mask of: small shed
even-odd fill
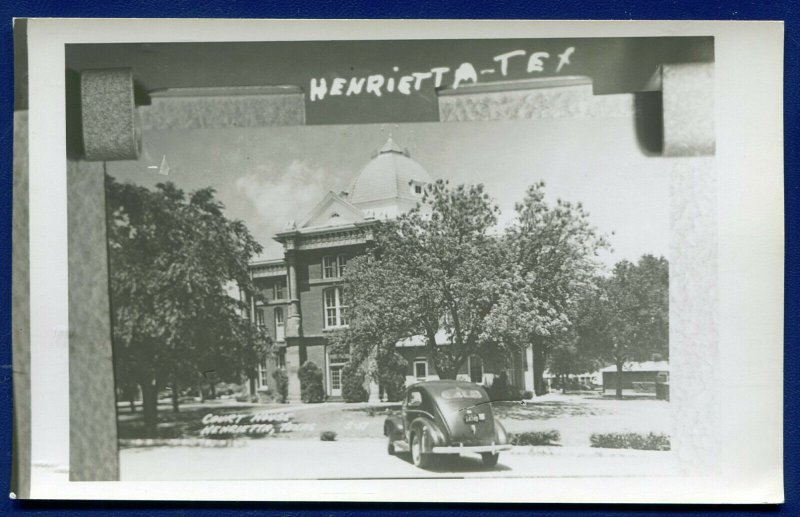
[[[646,361],[644,362],[629,362],[624,365],[621,374],[617,372],[616,366],[612,365],[602,369],[601,368],[603,388],[603,393],[607,390],[615,390],[620,382],[622,389],[633,390],[641,392],[652,393],[656,393],[656,382],[663,382],[668,378],[669,366],[669,361]]]

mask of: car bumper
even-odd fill
[[[499,445],[491,444],[493,445],[469,446],[465,446],[461,445],[457,446],[437,446],[432,448],[431,452],[434,454],[458,454],[471,452],[476,453],[489,453],[496,454],[502,451],[506,451],[512,449],[512,445],[508,444]]]

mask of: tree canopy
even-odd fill
[[[545,184],[540,182],[529,187],[523,201],[516,206],[517,218],[507,232],[503,241],[509,253],[510,276],[504,284],[501,298],[491,314],[489,331],[503,348],[514,350],[532,346],[534,354],[534,385],[537,395],[544,391],[542,379],[548,351],[562,341],[574,322],[578,301],[583,294],[592,288],[594,279],[601,265],[597,257],[600,250],[609,246],[608,242],[589,221],[589,216],[580,203],[575,204],[558,199],[555,204],[548,204],[545,199]]]
[[[395,220],[383,221],[375,228],[375,244],[366,254],[348,264],[346,287],[350,308],[349,319],[350,327],[339,340],[350,344],[351,353],[361,354],[377,345],[392,349],[397,341],[414,336],[421,336],[441,378],[455,378],[458,369],[478,348],[485,331],[487,317],[498,300],[500,286],[497,280],[504,275],[503,246],[491,232],[496,224],[498,209],[480,185],[451,187],[447,182],[441,180],[427,186],[421,204]],[[438,336],[445,336],[450,346],[436,346]]]
[[[582,300],[580,316],[577,323],[578,346],[583,357],[592,357],[604,363],[616,365],[617,371],[621,373],[626,362],[651,360],[655,355],[666,360],[669,356],[669,268],[666,258],[644,255],[635,264],[624,259],[614,266],[611,276],[596,279],[597,289]],[[621,387],[617,385],[617,396],[621,397]]]
[[[223,205],[215,199],[213,188],[200,189],[188,195],[171,183],[158,184],[154,190],[116,181],[107,175],[107,212],[114,355],[116,377],[119,385],[139,385],[142,389],[146,425],[153,431],[157,422],[156,399],[159,388],[170,385],[175,393],[180,385],[194,385],[209,376],[221,380],[238,381],[241,374],[252,375],[257,365],[264,360],[270,345],[269,337],[246,318],[246,306],[228,293],[225,287],[234,283],[244,290],[252,290],[247,262],[262,249],[241,221],[227,219],[223,213]]]

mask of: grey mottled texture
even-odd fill
[[[634,96],[629,94],[593,96],[591,84],[553,88],[527,89],[473,93],[469,93],[469,88],[464,88],[463,92],[439,97],[440,120],[444,122],[529,119],[555,119],[578,118],[619,117],[631,117],[635,111]]]
[[[70,481],[94,481],[117,480],[119,475],[117,445],[116,408],[112,353],[108,265],[107,259],[104,166],[103,162],[68,161],[67,171],[68,191],[69,327]]]
[[[718,308],[718,272],[717,195],[715,162],[713,157],[676,159],[672,172],[671,191],[670,295],[670,377],[674,425],[673,449],[685,474],[710,474],[719,460],[719,422],[716,375],[719,363]]]
[[[193,89],[184,93],[170,95],[154,92],[151,101],[151,105],[138,107],[143,129],[184,129],[238,127],[258,127],[296,125],[305,125],[305,100],[302,92],[276,93],[256,90],[245,94],[238,92],[234,95],[224,95],[224,92],[205,92],[201,89]]]
[[[137,115],[134,103],[134,90],[133,77],[131,69],[85,70],[81,75],[81,115],[84,155],[87,160],[114,160],[137,159],[141,146],[140,134],[137,124]]]
[[[12,283],[11,295],[13,387],[14,391],[13,404],[14,425],[13,430],[12,484],[11,489],[19,499],[27,499],[30,495],[31,443],[31,398],[30,375],[30,297],[28,171],[28,111],[14,112],[13,171]]]
[[[715,151],[714,112],[714,84],[713,64],[705,63],[696,64],[664,65],[661,68],[661,84],[663,99],[663,152],[665,156],[698,156],[713,155]]]

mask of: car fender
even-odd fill
[[[405,439],[405,431],[403,421],[401,417],[392,415],[387,417],[384,424],[384,435],[390,438],[392,441]]]
[[[446,436],[439,425],[436,424],[432,419],[425,417],[419,417],[410,424],[408,432],[408,439],[411,444],[411,434],[424,434],[425,438],[422,442],[424,447],[422,452],[431,453],[434,447],[444,446],[448,445]]]
[[[499,422],[497,418],[494,418],[495,437],[497,445],[504,445],[509,443],[508,434],[503,425]]]

